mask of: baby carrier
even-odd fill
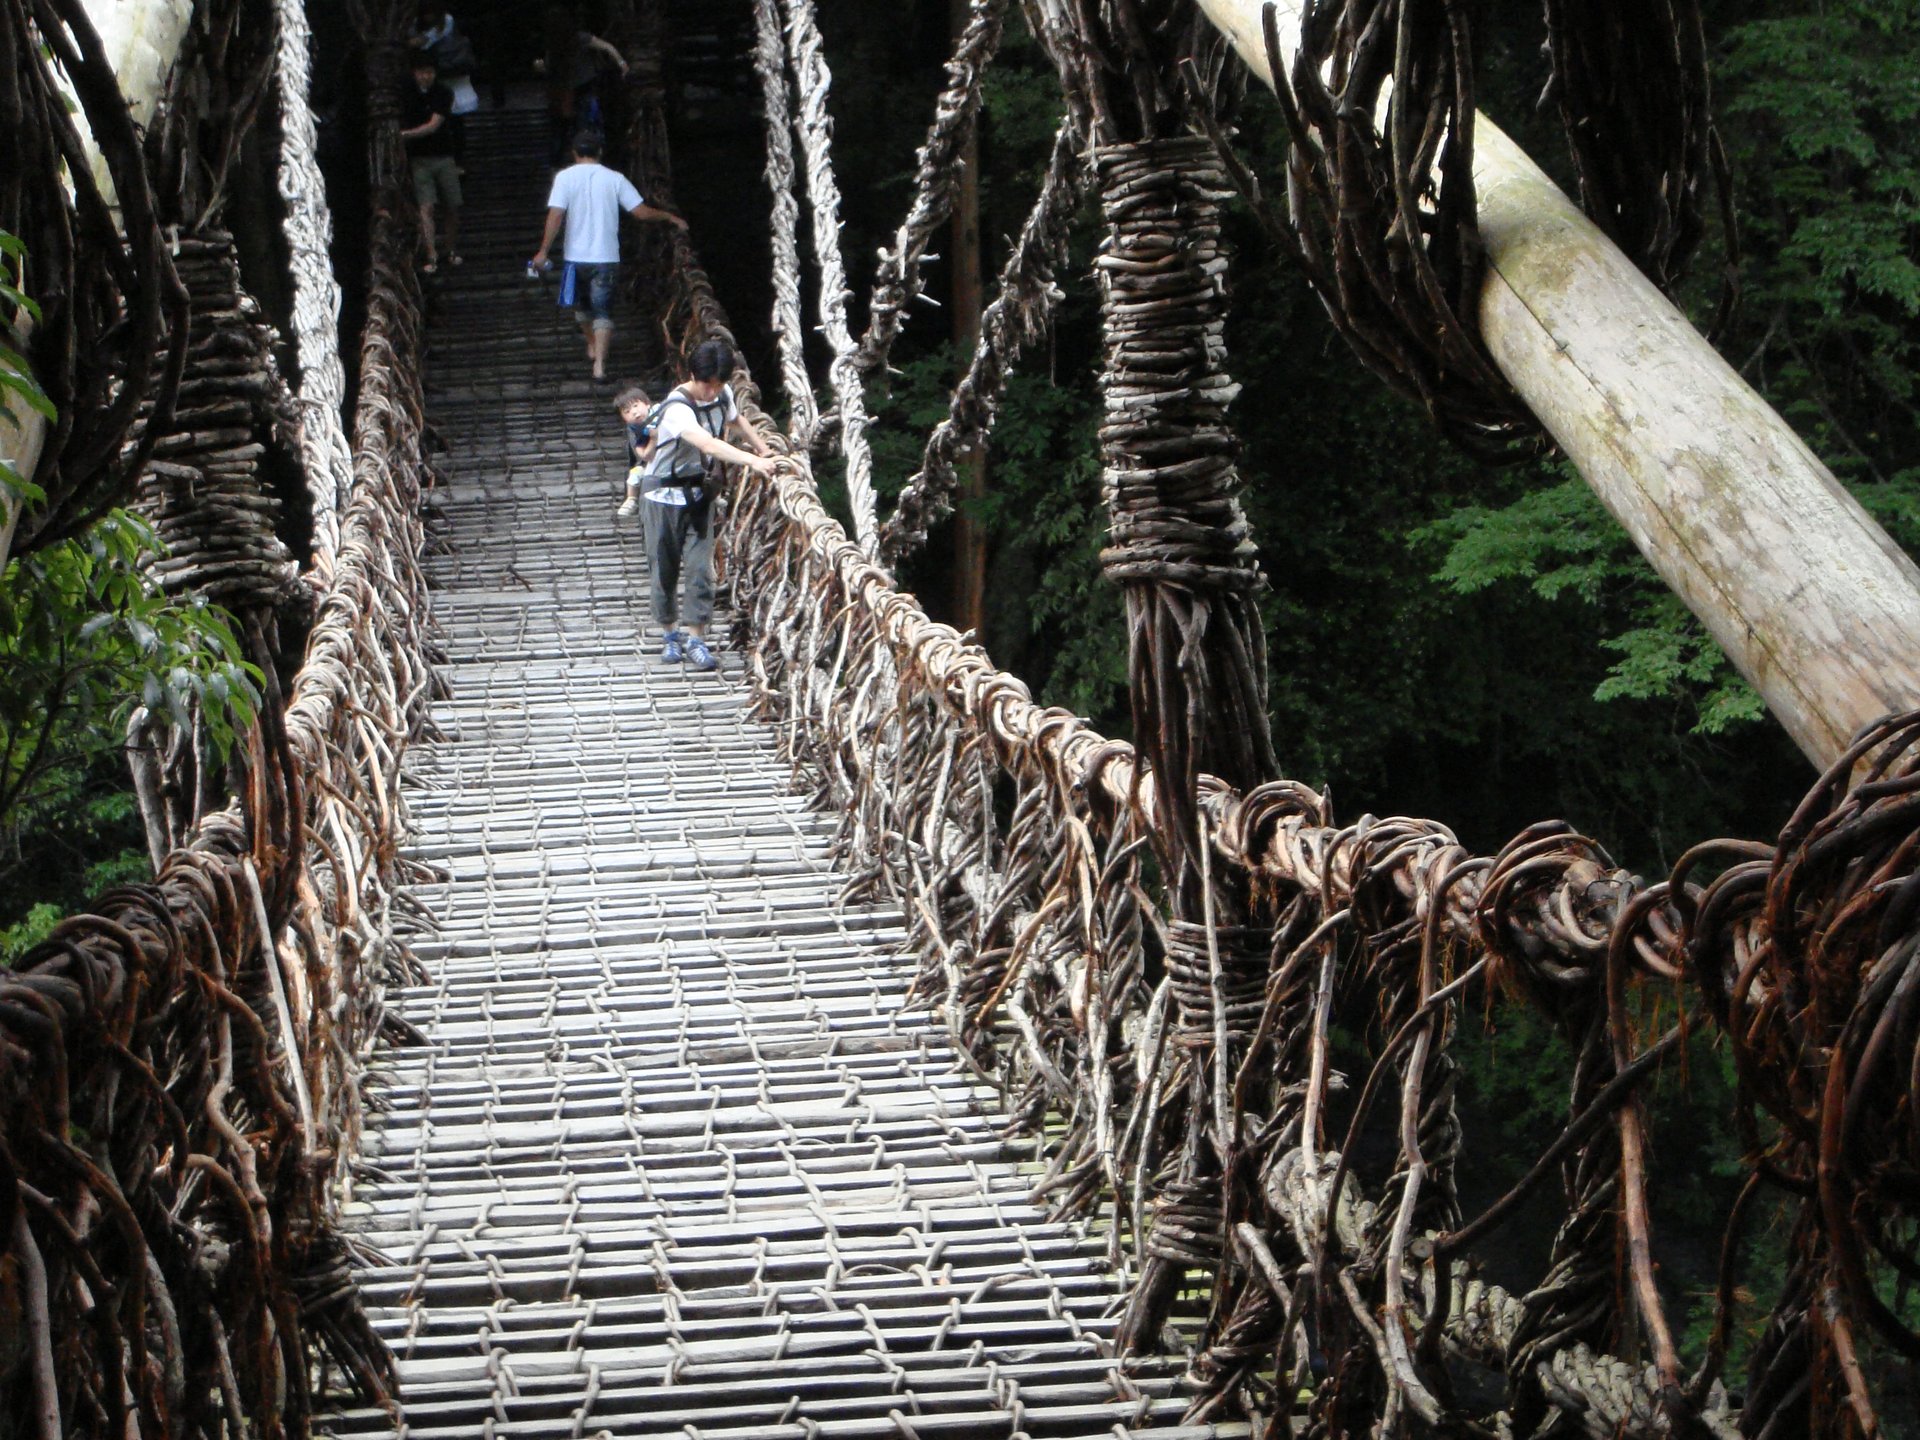
[[[650,491],[672,486],[684,489],[689,505],[702,505],[710,498],[717,462],[678,435],[659,439],[643,478],[643,490]],[[648,413],[646,427],[658,437],[661,420],[670,406],[683,404],[691,411],[694,422],[715,439],[723,435],[727,422],[727,396],[724,390],[712,402],[698,402],[678,387]]]

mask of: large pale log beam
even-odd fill
[[[1486,345],[1504,374],[1664,579],[1709,629],[1805,753],[1821,768],[1838,756],[1855,729],[1886,713],[1920,706],[1920,572],[1780,417],[1510,138],[1482,116],[1474,129],[1479,222],[1491,262],[1478,313]],[[1259,0],[1197,0],[1255,75],[1269,81]],[[1281,51],[1289,64],[1298,46],[1299,0],[1278,0]]]

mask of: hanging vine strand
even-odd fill
[[[1085,188],[1082,138],[1069,118],[1059,126],[1041,188],[999,276],[996,296],[982,316],[981,336],[967,373],[953,390],[948,416],[937,425],[926,443],[920,470],[908,481],[881,532],[882,554],[893,564],[925,546],[929,529],[951,511],[959,458],[983,445],[992,429],[1010,372],[1022,353],[1044,340],[1062,294],[1054,278],[1065,261],[1071,227]]]
[[[1474,452],[1498,459],[1536,432],[1536,424],[1483,349],[1473,314],[1486,264],[1477,231],[1473,159],[1473,38],[1467,7],[1458,0],[1309,0],[1303,9],[1300,44],[1290,72],[1282,68],[1273,6],[1263,12],[1274,85],[1293,142],[1289,159],[1289,208],[1304,267],[1336,327],[1370,370],[1424,407],[1444,432]]]
[[[830,372],[838,415],[839,446],[845,458],[848,495],[859,543],[870,554],[878,554],[877,515],[862,376],[847,318],[848,285],[839,240],[840,197],[831,157],[831,121],[826,107],[831,77],[811,0],[785,0],[789,54],[798,94],[796,130],[801,146],[813,219],[814,251],[820,270],[821,328],[833,351]]]
[[[782,381],[789,409],[789,432],[797,446],[810,450],[820,433],[820,416],[804,356],[803,277],[797,237],[799,216],[792,142],[791,93],[777,0],[755,0],[756,45],[753,59],[762,90],[767,142],[765,171],[772,198],[770,233],[773,267],[773,329],[778,345]]]
[[[911,303],[924,292],[921,268],[930,241],[951,216],[960,181],[961,155],[977,129],[985,70],[997,51],[1003,31],[1007,0],[971,0],[967,20],[947,66],[947,82],[936,103],[935,118],[917,155],[915,188],[912,203],[889,248],[883,248],[869,298],[868,325],[858,348],[858,368],[867,375],[886,366],[893,344],[905,323]]]
[[[1582,207],[1658,287],[1671,294],[1707,230],[1704,193],[1710,183],[1716,192],[1725,253],[1720,311],[1708,335],[1716,334],[1728,318],[1737,295],[1738,239],[1726,156],[1713,120],[1704,25],[1697,0],[1640,0],[1602,7],[1546,0],[1547,47],[1554,68],[1551,89],[1577,170]]]
[[[42,314],[23,346],[36,378],[57,412],[29,477],[45,497],[19,512],[12,535],[0,537],[0,560],[68,539],[131,496],[136,478],[172,409],[184,366],[186,296],[172,268],[156,215],[139,136],[99,37],[79,0],[5,0],[0,5],[0,125],[13,149],[0,184],[0,218],[26,248],[27,290],[38,298]],[[69,112],[69,98],[84,119],[116,199],[111,206],[96,181],[95,163]]]

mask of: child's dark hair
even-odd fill
[[[692,379],[697,381],[728,380],[736,367],[735,351],[724,341],[715,339],[703,342],[695,348],[689,359],[689,372]]]
[[[613,401],[614,407],[617,411],[624,412],[629,405],[635,402],[650,403],[650,397],[643,387],[636,382],[626,381],[619,387]]]

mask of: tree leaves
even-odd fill
[[[120,748],[128,714],[142,703],[190,730],[196,721],[218,755],[225,755],[257,714],[262,676],[245,656],[225,613],[203,602],[170,598],[149,581],[144,568],[163,552],[149,525],[133,515],[116,510],[81,536],[13,561],[0,579],[0,663],[9,679],[0,696],[0,834],[9,852],[18,852],[18,823],[90,765]]]

